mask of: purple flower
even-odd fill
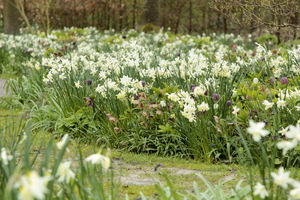
[[[196,86],[193,84],[192,85],[191,83],[190,88],[193,93]]]
[[[212,97],[212,98],[214,101],[218,101],[219,99],[219,94],[215,93],[214,93]]]
[[[134,100],[138,100],[139,99],[139,95],[138,94],[134,94]]]
[[[92,108],[94,104],[91,98],[87,97],[84,97],[85,101],[85,104],[91,108]]]
[[[265,57],[263,57],[262,56],[261,61],[265,61]]]
[[[89,87],[92,83],[92,80],[90,79],[87,80],[87,84]]]
[[[283,77],[281,80],[281,84],[284,85],[289,83],[288,78],[287,77]]]
[[[270,82],[273,86],[274,82],[274,77],[270,77]]]
[[[231,101],[229,99],[226,103],[226,106],[229,107],[231,106]]]
[[[125,35],[123,35],[122,38],[125,39],[128,37]]]
[[[145,87],[146,83],[145,81],[141,81],[142,86]]]

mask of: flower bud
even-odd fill
[[[145,81],[141,81],[142,86],[145,87],[146,83]]]
[[[284,85],[284,84],[288,84],[289,82],[287,77],[283,77],[281,80],[281,84]]]
[[[212,97],[212,98],[214,101],[218,101],[219,99],[219,94],[215,93],[214,93]]]
[[[270,77],[270,82],[273,86],[274,82],[274,77]]]
[[[196,86],[193,84],[191,84],[190,87],[191,91],[194,92]]]
[[[258,78],[254,78],[253,80],[253,84],[255,84],[255,86],[258,82],[259,81]]]
[[[138,94],[134,94],[134,100],[138,100],[139,99],[139,95]]]
[[[229,107],[231,106],[231,101],[229,99],[226,103],[226,106]]]
[[[89,87],[92,83],[92,80],[90,79],[87,80],[87,84]]]

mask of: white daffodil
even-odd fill
[[[285,136],[289,128],[290,127],[288,127],[284,128],[282,128],[282,130],[277,133],[279,133],[284,136],[284,134]]]
[[[78,82],[75,82],[75,87],[78,88],[83,87],[80,85],[80,81],[76,81]]]
[[[264,100],[262,104],[265,105],[265,110],[267,110],[273,106],[275,104],[272,102],[270,102],[266,100]]]
[[[252,136],[255,142],[256,140],[256,142],[260,141],[261,137],[264,136],[268,135],[270,131],[262,129],[264,128],[265,124],[264,122],[259,122],[257,123],[252,120],[250,120],[250,126],[247,130]]]
[[[160,104],[161,107],[165,107],[166,106],[166,102],[165,101],[161,101]]]
[[[57,171],[57,176],[59,176],[58,182],[64,182],[69,183],[70,179],[74,179],[75,177],[75,173],[70,169],[71,163],[72,162],[69,161],[61,163],[60,164]]]
[[[282,100],[283,99],[278,99],[277,103],[277,107],[280,108],[282,108],[286,106],[286,101]]]
[[[198,110],[201,112],[208,111],[209,109],[209,105],[207,103],[203,102],[201,104],[197,106]]]
[[[56,145],[59,150],[61,150],[67,142],[69,135],[67,134],[65,134],[62,138],[60,142],[59,141]],[[67,149],[66,149],[68,153],[69,151],[68,147]]]
[[[13,159],[13,156],[12,155],[8,155],[8,154],[5,148],[1,148],[1,160],[4,165],[8,165],[8,162]]]
[[[109,157],[104,156],[99,153],[95,153],[97,154],[93,154],[86,158],[85,161],[87,162],[91,162],[93,164],[101,164],[104,169],[107,170],[110,166],[110,161]]]
[[[47,176],[41,177],[38,173],[34,171],[30,171],[30,172],[20,178],[20,181],[16,183],[16,186],[19,187],[18,199],[21,200],[26,200],[43,199],[45,198],[45,194],[48,192],[47,185],[48,181],[52,179],[52,177],[51,176]]]
[[[292,183],[292,179],[289,176],[290,172],[289,171],[285,172],[284,173],[284,168],[282,167],[280,167],[278,171],[278,174],[277,174],[274,172],[271,173],[271,175],[273,179],[275,184],[280,186],[285,189],[289,188],[288,187],[288,184]]]
[[[194,91],[194,95],[197,96],[203,95],[201,96],[203,96],[205,92],[205,88],[203,87],[197,86],[199,87],[195,87]]]
[[[120,79],[120,83],[125,86],[129,86],[131,83],[132,78],[131,78],[127,76],[124,76]]]
[[[238,106],[233,106],[233,110],[232,114],[236,115],[237,117],[237,113],[241,110],[240,109],[236,107]]]
[[[63,80],[66,79],[65,73],[63,73],[59,75],[59,78]]]
[[[286,134],[286,137],[292,139],[297,140],[297,142],[300,142],[300,125],[298,122],[296,126],[291,125],[289,126],[289,130]]]
[[[20,142],[18,143],[21,144],[27,139],[27,136],[25,132],[23,132],[22,138]]]
[[[299,181],[295,181],[292,183],[294,187],[294,189],[290,190],[290,193],[289,193],[293,200],[300,200],[300,183]]]
[[[258,84],[259,81],[258,78],[254,78],[253,80],[253,84],[256,84],[254,85]]]
[[[291,149],[295,148],[297,145],[297,141],[295,140],[291,140],[293,141],[282,141],[277,143],[277,147],[280,149],[283,149],[283,154],[284,156],[287,152],[288,151]]]
[[[263,199],[268,196],[269,196],[269,194],[265,187],[265,186],[260,183],[257,183],[254,187],[254,193],[252,194],[260,196],[261,199]]]

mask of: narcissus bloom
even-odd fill
[[[294,184],[294,189],[291,190],[290,193],[289,193],[292,198],[293,199],[297,200],[295,199],[300,199],[300,182],[296,181],[294,181],[293,186]]]
[[[252,120],[250,120],[250,126],[251,127],[247,128],[248,133],[252,135],[255,142],[256,140],[256,142],[260,141],[261,137],[264,136],[268,135],[270,131],[262,129],[264,128],[265,124],[264,122],[259,122],[257,123]]]
[[[67,142],[69,136],[67,135],[69,134],[65,134],[62,138],[62,140],[56,144],[58,149],[61,150],[63,147]],[[68,148],[67,151],[69,151]]]
[[[8,162],[13,159],[13,156],[12,155],[8,155],[8,154],[5,148],[1,148],[1,161],[4,165],[8,165]]]
[[[78,88],[83,87],[80,85],[80,81],[76,81],[78,82],[75,82],[75,87]]]
[[[70,179],[74,179],[75,177],[75,173],[71,170],[70,165],[71,167],[71,162],[69,161],[61,163],[60,164],[57,171],[57,176],[59,176],[58,182],[64,182],[69,183]]]
[[[260,183],[257,183],[254,187],[254,193],[252,194],[257,195],[259,195],[261,199],[263,199],[268,196],[269,196],[268,192],[265,187],[265,186]]]
[[[297,145],[297,141],[295,140],[291,140],[293,141],[282,141],[277,143],[277,147],[280,149],[283,149],[283,155],[284,155],[286,154],[288,150],[295,148]]]
[[[266,100],[264,100],[262,104],[266,105],[265,106],[265,110],[267,110],[273,106],[275,104],[272,102],[270,102]]]
[[[258,78],[254,78],[253,80],[253,84],[258,84],[259,81]]]
[[[107,170],[110,166],[110,161],[109,157],[104,156],[99,153],[95,153],[97,154],[93,154],[86,158],[85,161],[88,162],[89,162],[93,164],[101,164],[104,169]]]
[[[21,200],[26,200],[43,199],[45,198],[45,194],[48,192],[47,183],[53,178],[50,176],[46,176],[42,177],[35,171],[31,171],[25,175],[22,176],[19,182],[16,183],[16,187],[20,188],[19,189],[18,199]]]
[[[280,186],[284,188],[285,189],[289,188],[288,187],[288,184],[292,183],[292,179],[289,176],[290,172],[289,171],[285,172],[283,167],[280,167],[278,171],[278,174],[277,174],[274,172],[271,173],[271,175],[273,179],[275,184]]]

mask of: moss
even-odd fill
[[[142,32],[149,33],[154,33],[159,32],[160,28],[160,27],[150,23],[149,23],[145,25],[144,25],[141,30]]]

